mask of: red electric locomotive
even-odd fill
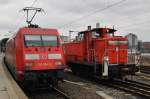
[[[19,31],[10,38],[7,43],[6,46],[5,61],[7,65],[15,79],[19,82],[26,82],[30,81],[35,82],[34,85],[37,84],[47,84],[45,83],[57,84],[57,81],[63,78],[63,74],[65,67],[65,60],[63,51],[59,34],[57,30],[55,29],[46,29],[38,27],[35,25],[30,24],[28,27],[24,27],[19,29]]]
[[[85,74],[89,76],[93,75],[97,77],[119,78],[121,78],[125,76],[126,75],[132,75],[135,73],[136,69],[136,65],[134,64],[127,64],[128,55],[127,51],[128,45],[128,41],[126,37],[120,36],[115,36],[114,34],[116,30],[115,29],[107,28],[95,28],[91,29],[90,25],[87,30],[79,32],[77,37],[76,38],[76,39],[71,42],[64,44],[66,56],[67,63],[71,68],[72,72],[76,73]]]

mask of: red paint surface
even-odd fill
[[[58,61],[62,62],[63,65],[65,65],[65,60],[63,51],[62,46],[60,43],[60,39],[58,31],[55,29],[50,29],[34,28],[30,28],[24,27],[26,28],[21,28],[18,32],[9,39],[6,45],[6,60],[13,70],[14,71],[16,72],[15,75],[18,80],[19,78],[19,72],[24,73],[24,71],[39,70],[51,70],[64,69],[64,66],[61,66],[55,65],[55,62]],[[44,35],[57,35],[59,44],[59,46],[55,47],[49,47],[51,46],[43,47],[25,47],[24,39],[24,35],[26,34],[30,34],[37,35],[37,34]],[[25,59],[25,54],[34,54],[32,53],[39,54],[40,54],[40,59],[38,60],[29,60]],[[50,54],[51,53],[60,53],[62,56],[62,58],[58,60],[52,59],[48,59],[48,54]],[[31,67],[27,67],[26,64],[26,63],[32,63],[32,65]]]

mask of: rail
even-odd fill
[[[130,80],[126,80],[126,81],[115,79],[111,84],[107,84],[118,89],[123,90],[127,92],[131,92],[133,94],[137,94],[135,95],[141,96],[146,98],[150,98],[150,85],[138,82]]]
[[[63,92],[57,88],[55,87],[51,87],[51,88],[61,95],[65,97],[65,99],[72,99],[72,97]]]
[[[150,74],[150,66],[141,66],[140,68],[140,72],[147,74]]]

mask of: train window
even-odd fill
[[[113,34],[111,33],[110,32],[109,37],[113,37]]]
[[[57,41],[57,36],[55,35],[42,35],[42,38],[43,46],[57,46],[58,42]]]
[[[93,31],[92,34],[92,38],[96,38],[100,37],[100,34],[95,31]]]
[[[25,45],[28,46],[41,46],[42,44],[41,40],[41,36],[39,35],[25,35]]]
[[[83,37],[83,34],[79,33],[81,34],[78,34],[77,38],[76,36],[77,41],[82,41]]]

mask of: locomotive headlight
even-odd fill
[[[62,65],[62,62],[60,61],[55,61],[55,65]]]
[[[61,59],[62,58],[61,54],[48,54],[48,59]]]
[[[31,67],[32,66],[32,62],[28,62],[24,65],[26,65],[26,67]]]
[[[40,59],[40,55],[38,54],[25,54],[25,59],[30,59],[35,60]]]

